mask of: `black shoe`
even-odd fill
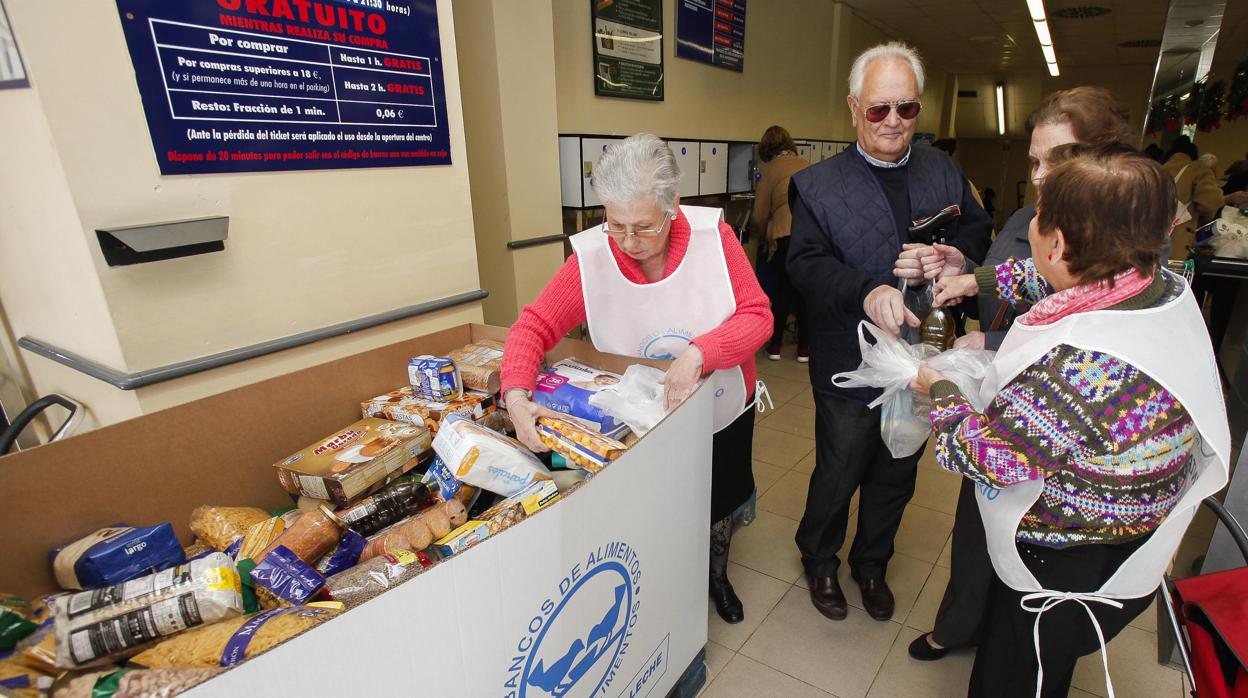
[[[807,578],[812,604],[822,615],[831,620],[844,620],[847,615],[847,603],[836,576],[822,577],[813,576],[808,573]]]
[[[894,612],[895,604],[893,595],[883,578],[869,578],[858,581],[862,594],[862,598],[865,609],[872,618],[878,620],[890,620]]]
[[[743,604],[737,596],[730,582],[725,577],[721,580],[712,579],[709,586],[709,593],[718,614],[726,623],[735,624],[742,622],[744,618]]]
[[[948,652],[949,648],[936,648],[932,647],[928,640],[932,633],[925,633],[917,638],[909,645],[908,652],[909,656],[920,661],[934,661],[943,658]]]

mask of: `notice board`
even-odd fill
[[[436,0],[116,0],[161,174],[187,174],[450,164],[451,160]]]
[[[746,0],[678,0],[676,56],[688,58],[739,72],[744,70]]]
[[[664,95],[662,0],[590,0],[593,44],[593,66],[596,95],[663,101]]]

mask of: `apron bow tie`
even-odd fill
[[[1100,626],[1089,604],[1090,602],[1101,603],[1119,609],[1123,607],[1123,602],[1093,593],[1069,592],[1060,592],[1044,590],[1027,594],[1022,597],[1020,605],[1023,609],[1036,614],[1036,619],[1033,628],[1033,637],[1037,660],[1036,698],[1040,698],[1043,684],[1043,667],[1040,650],[1040,621],[1045,612],[1067,601],[1076,602],[1084,609],[1096,632],[1102,656],[1108,698],[1116,698],[1109,671],[1106,643]]]

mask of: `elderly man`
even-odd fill
[[[834,621],[846,618],[847,604],[837,578],[838,552],[845,540],[851,497],[860,489],[857,533],[848,556],[852,577],[861,587],[864,606],[873,619],[891,619],[895,600],[884,578],[903,511],[913,493],[919,454],[894,460],[880,435],[880,410],[867,408],[879,391],[837,388],[830,383],[833,374],[857,368],[861,360],[856,327],[865,319],[896,335],[906,326],[917,327],[921,319],[908,309],[895,277],[904,278],[917,289],[940,274],[960,273],[969,260],[982,260],[990,241],[992,222],[975,200],[964,176],[948,155],[927,146],[911,146],[923,88],[924,70],[916,52],[900,42],[871,48],[856,59],[850,73],[848,102],[857,134],[857,145],[793,176],[789,194],[793,220],[787,270],[805,300],[814,331],[810,371],[816,405],[816,464],[810,481],[806,510],[796,536],[815,609]],[[950,247],[911,243],[909,231],[915,221],[931,216],[956,203],[962,214],[946,231]]]

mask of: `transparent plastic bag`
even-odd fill
[[[916,399],[909,386],[917,376],[919,365],[925,362],[954,382],[977,409],[983,408],[979,398],[980,385],[996,353],[986,350],[954,349],[941,353],[929,345],[910,344],[885,332],[871,323],[864,321],[858,327],[862,362],[857,370],[840,373],[832,377],[833,384],[843,388],[865,387],[882,389],[883,393],[868,406],[881,408],[881,434],[894,459],[912,455],[922,447],[931,432],[928,413],[916,410],[916,403],[923,404],[923,398]],[[868,332],[875,338],[874,345],[867,340]]]
[[[658,423],[665,415],[663,404],[663,387],[660,383],[665,374],[659,369],[639,364],[635,364],[628,367],[618,385],[612,390],[599,391],[591,396],[589,400],[590,405],[601,408],[611,416],[623,422],[639,437],[644,435]]]

